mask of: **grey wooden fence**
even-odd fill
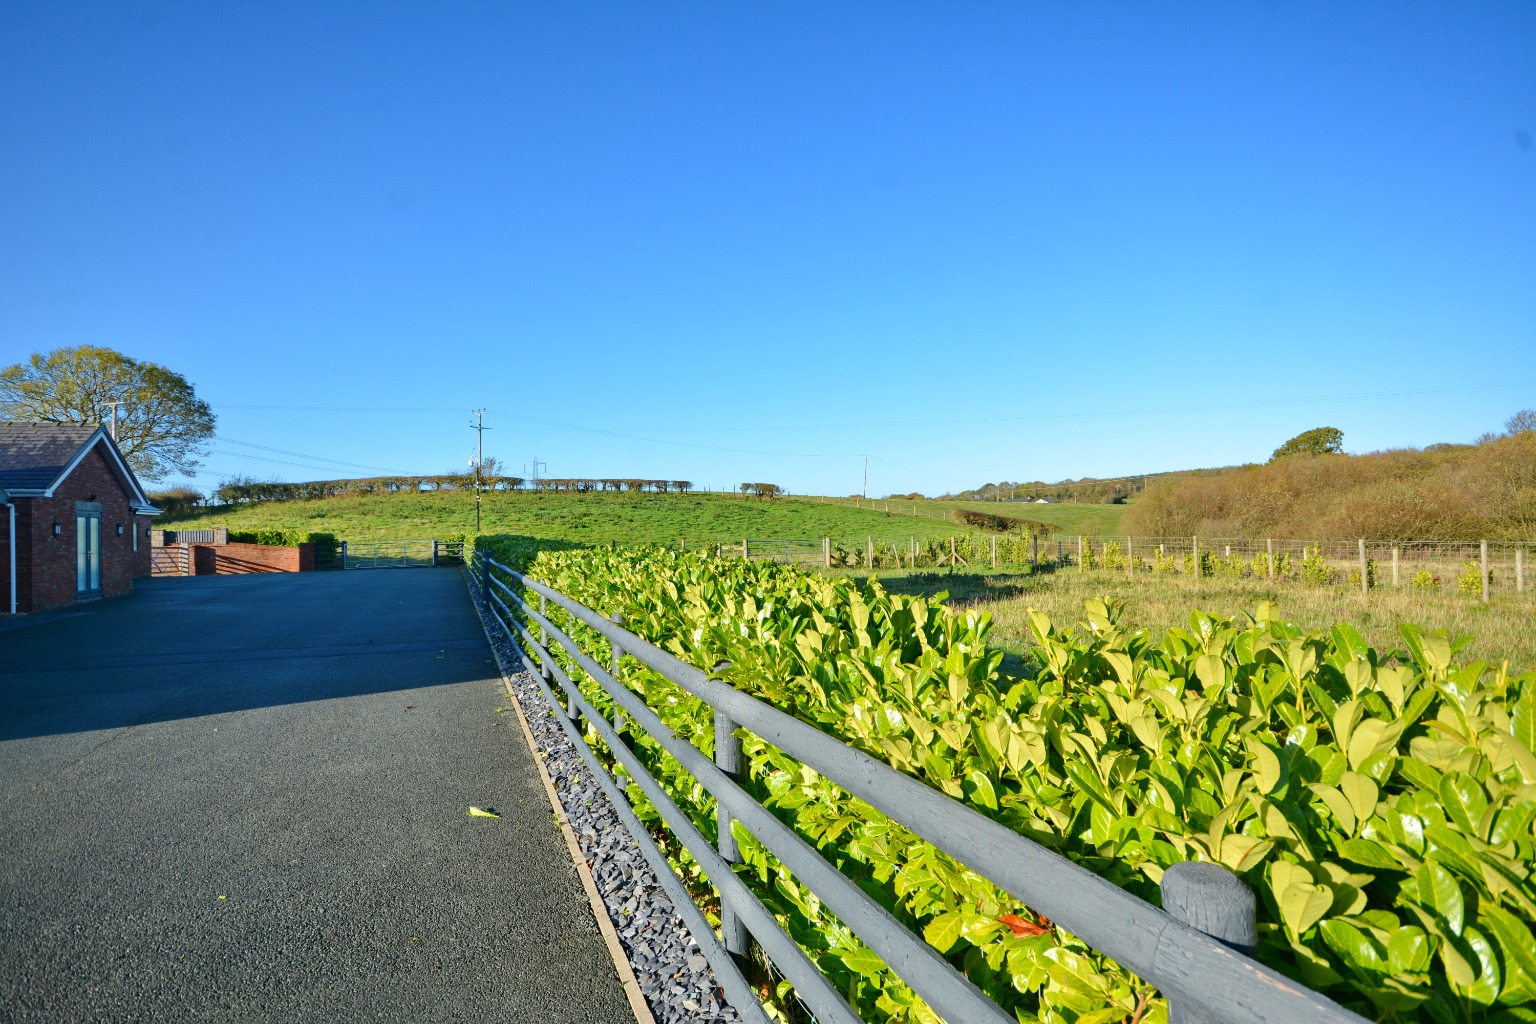
[[[665,882],[732,1002],[752,1022],[767,1020],[732,959],[750,935],[820,1023],[853,1024],[859,1016],[730,868],[737,855],[729,824],[737,820],[943,1018],[955,1024],[1014,1021],[925,942],[873,900],[738,784],[741,728],[754,733],[896,821],[1149,982],[1169,999],[1173,1024],[1222,1021],[1241,1024],[1363,1024],[1365,1019],[1249,958],[1239,949],[1253,945],[1253,895],[1235,876],[1215,864],[1177,865],[1164,875],[1162,910],[946,795],[681,661],[588,607],[477,552],[472,565],[485,608],[536,660],[551,706],[565,708],[562,724]],[[719,892],[723,933],[718,939],[692,904],[605,768],[581,736],[584,718],[628,776],[643,790]],[[660,673],[714,709],[717,749],[714,761],[670,731],[652,709],[611,674],[624,654]],[[702,835],[625,743],[618,730],[640,728],[672,755],[718,801],[719,847]],[[543,613],[552,601],[610,641],[611,663],[604,667]],[[623,709],[611,723],[591,705],[551,654],[550,643],[556,644]]]

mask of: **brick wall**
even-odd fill
[[[73,604],[76,599],[76,502],[95,501],[101,505],[101,597],[115,597],[130,593],[133,579],[149,575],[148,516],[132,514],[127,495],[98,444],[59,487],[53,498],[17,498],[18,612],[29,612]],[[133,551],[134,529],[140,530],[138,552]],[[59,522],[61,531],[55,537],[52,523]],[[121,536],[116,532],[119,523],[124,528]]]
[[[192,545],[195,575],[264,573],[314,571],[314,548],[310,543],[291,547],[237,543],[222,545]]]

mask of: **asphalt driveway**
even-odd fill
[[[633,1022],[458,572],[449,568],[145,580],[130,597],[8,623],[0,631],[0,1022],[46,1021]],[[468,806],[495,807],[501,818],[468,818]]]

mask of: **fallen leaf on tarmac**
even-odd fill
[[[415,705],[411,704],[409,704],[405,706],[407,710],[413,709]]]
[[[468,812],[468,816],[473,817],[479,817],[498,818],[500,815],[491,809],[484,809],[470,805]]]

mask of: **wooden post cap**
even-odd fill
[[[1163,908],[1172,917],[1246,954],[1251,954],[1256,944],[1255,896],[1245,883],[1229,870],[1214,863],[1189,861],[1176,864],[1165,871],[1160,884]]]

